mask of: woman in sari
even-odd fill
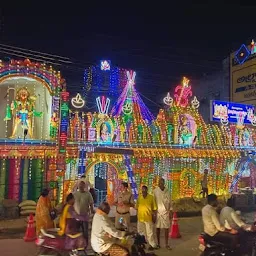
[[[36,219],[36,232],[38,236],[39,234],[41,229],[45,229],[46,230],[54,227],[54,224],[50,214],[51,210],[51,202],[49,196],[49,191],[48,189],[44,189],[41,194],[37,203],[36,210],[35,221]]]
[[[78,229],[77,220],[82,221],[86,221],[88,220],[88,216],[82,216],[76,213],[74,209],[74,205],[75,201],[74,197],[72,193],[70,193],[67,197],[66,201],[66,205],[64,206],[62,214],[60,218],[60,224],[59,222],[60,229],[58,233],[61,236],[66,235],[66,239],[65,244],[67,250],[83,250],[85,249],[87,245],[82,233],[80,233]]]

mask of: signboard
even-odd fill
[[[247,105],[238,103],[230,102],[218,101],[214,100],[216,101],[211,101],[211,121],[221,122],[225,120],[230,123],[237,123],[242,117],[244,124],[251,124],[254,119],[254,115],[255,107],[251,105]]]
[[[250,46],[243,45],[235,52],[230,55],[230,95],[231,101],[244,103],[247,104],[256,104],[256,55],[253,40]]]
[[[67,138],[69,118],[69,93],[67,92],[63,92],[61,93],[61,97],[60,118],[61,116],[60,124],[59,143],[59,153],[64,153],[66,152]]]

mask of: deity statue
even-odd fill
[[[106,123],[105,122],[103,123],[102,124],[100,128],[100,137],[101,141],[107,142],[111,140],[111,135],[108,127]]]
[[[58,120],[59,120],[56,113],[54,112],[53,112],[50,123],[50,137],[52,138],[56,138],[58,130]]]
[[[189,145],[187,144],[192,144],[192,133],[189,128],[188,125],[188,121],[186,117],[184,116],[183,115],[181,119],[180,134],[180,144],[184,144]]]
[[[12,116],[14,117],[14,125],[12,133],[11,138],[14,138],[17,132],[18,126],[21,124],[23,131],[27,130],[29,135],[31,139],[33,138],[32,121],[32,117],[40,117],[42,116],[42,112],[36,112],[35,110],[35,106],[36,96],[31,96],[30,93],[26,87],[23,87],[18,90],[16,94],[15,100],[11,103],[11,106],[7,106],[6,116],[4,120],[6,121],[10,121]]]
[[[243,146],[250,146],[250,136],[251,138],[250,132],[248,128],[245,128],[243,134]]]

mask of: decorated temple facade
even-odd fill
[[[0,87],[2,98],[0,140],[0,198],[11,198],[21,201],[25,199],[37,199],[43,187],[48,186],[54,188],[55,194],[59,201],[72,189],[75,180],[85,173],[92,184],[112,202],[122,180],[128,181],[136,198],[142,184],[148,185],[151,192],[160,177],[164,177],[173,199],[185,197],[198,196],[201,190],[201,182],[204,169],[209,169],[209,191],[218,194],[224,194],[238,190],[244,173],[249,170],[251,178],[248,182],[251,187],[255,187],[254,171],[255,126],[254,109],[250,108],[241,114],[236,113],[236,121],[230,124],[228,120],[228,109],[222,104],[216,103],[213,115],[215,119],[219,119],[220,123],[206,124],[199,113],[200,104],[192,92],[190,81],[185,77],[173,92],[169,92],[163,100],[164,106],[155,118],[145,105],[135,87],[136,72],[126,70],[126,82],[114,105],[108,96],[100,95],[95,98],[96,112],[86,112],[86,102],[83,91],[70,99],[66,87],[65,81],[58,72],[42,64],[34,63],[29,60],[0,63]]]

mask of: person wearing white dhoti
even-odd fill
[[[154,196],[156,201],[157,207],[156,227],[158,244],[159,248],[160,246],[160,230],[163,229],[165,230],[165,244],[166,248],[170,250],[171,248],[169,245],[169,236],[170,220],[172,208],[171,200],[171,196],[170,193],[166,187],[165,189],[165,182],[163,178],[162,177],[159,181],[159,185],[158,186],[154,191]]]

